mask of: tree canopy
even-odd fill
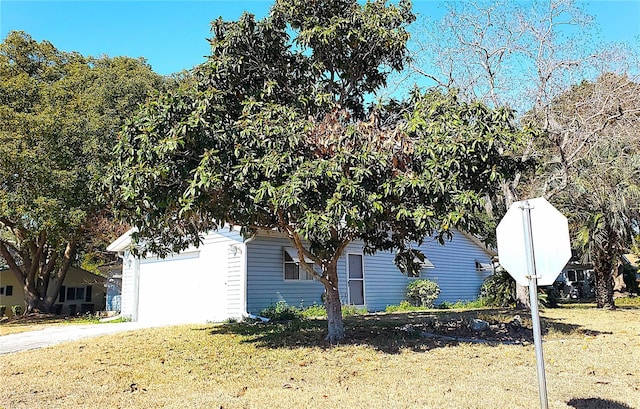
[[[247,13],[236,22],[213,21],[210,58],[195,69],[195,86],[168,93],[148,103],[122,131],[109,181],[120,216],[138,228],[137,238],[146,240],[146,249],[162,255],[198,243],[201,233],[228,224],[241,226],[247,236],[259,229],[275,229],[287,235],[300,253],[300,265],[325,285],[330,341],[344,337],[338,290],[337,262],[347,244],[362,240],[366,252],[397,249],[397,263],[406,268],[415,268],[411,245],[434,233],[444,241],[454,226],[478,233],[485,224],[478,216],[486,196],[495,193],[493,186],[515,167],[507,154],[522,134],[513,124],[513,113],[506,109],[491,109],[480,103],[464,103],[453,93],[416,90],[404,100],[367,104],[373,92],[383,87],[390,72],[402,69],[406,61],[407,26],[415,19],[407,2],[387,6],[383,0],[360,4],[354,0],[309,2],[298,0],[278,0],[267,17],[259,21]]]
[[[48,311],[56,297],[68,267],[74,262],[86,239],[87,230],[103,209],[98,203],[96,190],[92,190],[104,173],[116,135],[123,122],[151,92],[160,88],[163,81],[144,61],[122,57],[89,58],[74,52],[59,51],[47,40],[39,43],[23,32],[11,32],[0,46],[0,253],[23,285],[27,304],[26,311]]]

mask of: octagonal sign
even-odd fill
[[[519,284],[525,286],[529,284],[528,277],[530,273],[527,258],[529,247],[533,247],[533,260],[535,260],[535,273],[537,277],[537,284],[541,286],[552,285],[558,275],[571,257],[571,251],[567,219],[543,197],[513,203],[497,227],[497,238],[498,254],[500,263]],[[528,218],[523,214],[529,209],[529,215],[532,246],[528,245],[529,241],[525,239],[525,229],[524,224]]]

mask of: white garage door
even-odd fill
[[[227,267],[226,254],[219,258],[214,254],[208,254],[204,258],[198,251],[179,255],[161,260],[143,260],[140,265],[138,311],[138,321],[148,323],[176,324],[185,323],[201,323],[221,321],[225,319]]]

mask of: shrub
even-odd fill
[[[413,305],[431,308],[434,302],[440,294],[440,289],[437,283],[427,279],[419,279],[411,282],[407,287],[407,297]]]
[[[311,318],[326,317],[326,309],[324,305],[314,303],[310,306],[303,309],[302,309],[301,313],[304,318]]]
[[[14,316],[15,317],[16,317],[22,314],[22,307],[19,305],[13,305],[11,308],[12,312]]]
[[[554,287],[550,286],[551,287],[541,289],[539,293],[538,292],[538,297],[539,303],[548,308],[558,308],[559,293]]]
[[[512,305],[516,299],[516,295],[515,280],[510,276],[506,270],[501,269],[485,279],[481,287],[481,298],[487,305],[504,307]]]
[[[439,309],[445,310],[452,309],[454,308],[454,304],[452,302],[448,301],[444,301],[436,306]]]
[[[0,318],[5,316],[6,310],[6,305],[0,305]]]
[[[268,318],[272,321],[282,321],[299,320],[302,318],[302,314],[300,310],[294,306],[290,306],[285,302],[281,301],[262,310],[259,315],[263,317]]]

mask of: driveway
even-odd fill
[[[52,326],[38,330],[0,336],[0,354],[4,354],[21,351],[46,347],[64,342],[110,334],[155,326],[150,324],[144,324],[137,322],[122,322],[120,323],[86,324],[87,325],[68,325]]]

